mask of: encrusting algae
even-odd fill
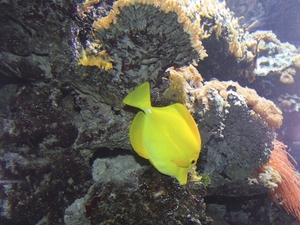
[[[78,59],[78,63],[81,65],[86,66],[96,66],[99,68],[106,70],[113,68],[113,66],[112,62],[115,61],[104,51],[106,50],[101,51],[98,55],[87,55],[86,51],[84,49],[82,52],[82,56]]]

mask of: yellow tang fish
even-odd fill
[[[141,109],[142,111],[138,112],[131,125],[129,134],[131,144],[134,150],[142,157],[149,160],[154,167],[159,171],[164,174],[175,177],[181,185],[186,184],[188,171],[196,164],[199,156],[201,145],[201,140],[198,128],[193,118],[184,105],[178,103],[163,107],[152,107],[150,97],[150,86],[147,81],[138,87],[126,96],[122,103]]]

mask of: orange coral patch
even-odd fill
[[[295,67],[300,68],[300,55],[296,55],[298,56],[293,57],[292,60],[293,63]]]
[[[285,84],[292,84],[294,83],[294,79],[292,75],[288,73],[283,73],[280,77],[280,82],[281,82]]]

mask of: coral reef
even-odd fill
[[[208,145],[204,144],[204,159],[197,165],[204,168],[203,173],[210,174],[211,179],[211,183],[208,188],[208,194],[216,194],[214,190],[218,190],[218,194],[223,194],[219,188],[213,189],[222,184],[226,194],[229,195],[228,190],[232,191],[236,190],[235,183],[238,179],[241,186],[244,181],[248,187],[248,184],[245,179],[252,176],[256,169],[260,167],[261,163],[268,161],[268,157],[272,148],[271,142],[275,135],[271,128],[279,128],[282,122],[282,113],[272,102],[258,96],[254,90],[241,87],[237,82],[222,82],[215,80],[202,83],[202,77],[193,66],[176,69],[172,68],[167,69],[170,74],[170,88],[165,91],[165,98],[178,99],[188,106],[193,106],[190,110],[194,112],[194,117],[198,122],[204,143],[209,143]],[[232,140],[235,144],[242,140],[243,144],[237,144],[236,147],[227,141]],[[264,123],[261,117],[267,121]],[[229,181],[223,177],[230,178]]]
[[[0,56],[0,220],[7,224],[135,224],[139,223],[148,224],[218,224],[290,224],[294,217],[272,204],[268,197],[269,189],[255,179],[254,172],[269,160],[276,130],[280,137],[290,137],[290,141],[297,145],[299,127],[287,119],[291,115],[298,119],[299,49],[289,44],[282,44],[271,31],[250,32],[255,24],[240,25],[242,18],[236,18],[223,2],[212,0],[197,1],[189,0],[157,1],[153,0],[51,1],[15,1],[0,1],[0,31],[1,35]],[[194,172],[202,173],[208,185],[190,179],[186,186],[179,186],[174,180],[148,167],[149,163],[138,158],[134,159],[128,136],[129,127],[135,113],[134,109],[123,106],[122,100],[131,90],[144,81],[151,82],[151,100],[154,106],[165,106],[175,102],[181,102],[187,106],[199,127],[203,141],[202,153]],[[272,183],[275,190],[278,182],[272,177],[266,175],[266,180]],[[208,206],[207,210],[215,222],[205,215],[205,202]]]
[[[206,82],[203,86],[201,82],[203,80],[201,76],[193,66],[178,69],[170,68],[166,71],[170,72],[170,88],[165,91],[165,96],[182,103],[188,105],[188,101],[189,101],[187,92],[189,92],[192,96],[189,104],[195,105],[195,101],[202,101],[208,111],[210,108],[208,104],[210,100],[218,98],[217,95],[220,96],[218,101],[221,102],[218,111],[222,112],[224,107],[229,106],[227,102],[228,96],[228,90],[233,89],[237,93],[242,96],[245,100],[247,105],[252,107],[252,110],[263,118],[267,122],[269,126],[276,128],[280,128],[283,119],[281,110],[277,108],[273,102],[261,97],[257,94],[255,90],[241,87],[238,83],[234,82],[222,82],[215,80]],[[174,97],[174,92],[176,94]]]
[[[262,101],[261,106],[271,104],[278,114],[280,125],[282,121],[282,116],[280,111],[271,101],[258,97],[254,90],[240,87],[236,82],[221,82],[216,80],[202,83],[202,76],[191,66],[188,67],[176,69],[172,68],[168,69],[170,82],[170,88],[165,92],[165,96],[175,100],[180,100],[187,105],[193,106],[192,110],[195,118],[199,118],[199,125],[203,134],[204,133],[203,141],[204,143],[201,160],[197,165],[204,168],[202,172],[210,175],[210,183],[207,190],[207,197],[208,207],[207,214],[212,216],[214,220],[213,224],[230,224],[238,221],[241,223],[248,221],[255,217],[254,209],[247,205],[236,202],[232,203],[232,206],[226,206],[225,212],[215,212],[211,207],[221,207],[221,205],[216,206],[213,196],[217,196],[222,201],[233,201],[230,197],[244,196],[249,196],[249,204],[261,204],[250,198],[254,195],[260,195],[268,191],[261,186],[276,189],[281,179],[281,175],[269,166],[265,166],[265,173],[261,173],[259,177],[259,181],[254,178],[255,168],[258,169],[263,162],[258,160],[269,161],[268,155],[271,150],[272,146],[271,142],[275,135],[250,109],[255,112],[255,107],[253,107],[258,101]],[[264,209],[270,216],[273,225],[288,221],[292,224],[293,218],[280,215],[281,219],[270,215],[277,209],[273,207],[270,211]],[[225,213],[232,207],[236,208],[240,206],[241,210],[237,212]],[[242,140],[243,144],[237,144],[237,149],[227,141],[230,140],[235,143]],[[262,140],[263,135],[266,139],[263,142],[254,144],[258,140]],[[252,143],[253,147],[248,144],[248,141]],[[268,141],[270,148],[265,145]],[[222,218],[215,217],[223,214]],[[238,125],[239,121],[244,125]],[[262,221],[261,224],[267,223]],[[204,137],[208,134],[212,135]]]

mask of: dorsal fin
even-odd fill
[[[199,130],[195,122],[195,121],[185,106],[179,103],[175,103],[177,104],[173,104],[172,106],[177,109],[177,110],[184,118],[188,124],[192,132],[192,133],[197,140],[197,141],[201,147],[201,140]]]
[[[151,107],[150,92],[150,87],[149,82],[145,82],[139,86],[131,92],[124,98],[123,103],[140,109],[144,110],[147,108]]]

